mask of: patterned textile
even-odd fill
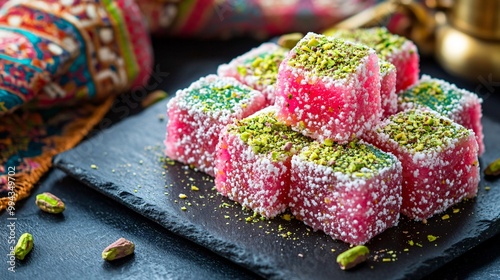
[[[261,38],[292,32],[320,31],[331,26],[337,22],[374,4],[376,0],[179,0],[143,0],[138,3],[146,18],[153,33],[164,33],[185,36],[210,37],[220,37],[227,38],[233,36],[250,35]]]
[[[114,95],[147,82],[152,64],[152,51],[146,24],[134,0],[45,0],[17,1],[11,0],[3,4],[0,16],[0,211],[8,205],[9,199],[16,201],[28,195],[33,185],[50,167],[53,156],[76,145],[97,122],[104,116],[113,100]],[[82,101],[91,99],[93,103]]]
[[[49,106],[66,102],[75,103],[83,99],[102,99],[112,94],[122,92],[134,84],[137,79],[142,82],[152,62],[152,55],[146,29],[136,5],[130,0],[122,0],[118,1],[104,0],[85,1],[81,0],[45,0],[43,1],[9,1],[4,5],[0,21],[0,107],[3,112],[11,112],[16,108],[26,103],[30,102],[37,106]]]

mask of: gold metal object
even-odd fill
[[[500,80],[500,1],[496,0],[455,0],[454,4],[448,12],[448,23],[442,25],[437,28],[436,35],[436,48],[435,53],[438,60],[445,69],[453,74],[477,81],[478,77],[490,77],[495,81]]]

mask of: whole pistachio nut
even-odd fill
[[[486,169],[484,171],[485,175],[490,176],[500,176],[500,158],[499,158],[488,165]]]
[[[278,40],[278,45],[284,48],[291,49],[305,36],[301,33],[291,33],[289,34],[285,34],[281,36]]]
[[[52,194],[47,192],[43,192],[45,193],[39,194],[36,197],[36,205],[42,210],[49,213],[57,214],[63,212],[65,209],[65,205],[59,198]]]
[[[118,240],[106,247],[102,253],[102,258],[105,260],[110,261],[125,257],[129,255],[134,253],[135,247],[134,243],[124,238],[119,238]]]
[[[340,254],[337,258],[337,262],[342,270],[346,270],[352,268],[366,260],[369,254],[369,250],[366,246],[360,245],[358,245]]]
[[[33,237],[30,233],[23,233],[20,237],[14,249],[14,253],[16,258],[20,260],[23,260],[30,251],[32,250],[34,242]]]

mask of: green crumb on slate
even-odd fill
[[[273,112],[264,113],[238,121],[227,130],[231,133],[238,134],[243,142],[250,146],[254,153],[263,154],[270,154],[272,161],[279,161],[298,152],[308,143],[312,141],[311,139],[296,132],[283,123],[278,122]]]
[[[98,169],[97,165],[93,164],[92,164],[89,166],[93,169]]]
[[[452,139],[460,139],[469,135],[470,131],[461,126],[457,126],[449,119],[437,116],[429,112],[425,112],[414,110],[410,110],[389,117],[391,122],[384,127],[376,129],[378,133],[382,132],[389,136],[390,138],[406,148],[414,152],[418,152],[426,150],[435,149],[442,146]]]
[[[487,191],[489,191],[491,188],[488,186],[486,186],[485,189]]]
[[[279,47],[276,51],[262,54],[252,59],[247,60],[244,65],[237,66],[237,71],[241,76],[245,76],[249,75],[257,77],[257,85],[272,85],[276,83],[277,75],[279,66],[285,57],[286,53],[285,49]]]
[[[368,248],[367,247],[362,245],[358,245],[338,255],[336,260],[342,270],[346,270],[356,266],[357,265],[367,260],[369,253],[370,253]]]
[[[427,235],[427,238],[429,242],[433,242],[439,237],[432,235]]]
[[[290,214],[283,214],[282,217],[282,219],[287,221],[291,221],[292,217]]]
[[[448,114],[454,110],[458,106],[459,106],[462,95],[458,90],[451,88],[443,87],[439,81],[424,81],[409,89],[401,93],[399,97],[404,102],[411,102],[428,107],[443,114]]]
[[[184,206],[182,206],[181,209],[182,211],[186,211],[188,209]]]
[[[370,48],[363,45],[347,42],[343,40],[322,35],[309,35],[300,41],[294,48],[295,53],[288,61],[288,65],[318,74],[330,76],[335,79],[342,79],[347,78],[350,74],[355,73],[362,60],[369,54]]]
[[[408,243],[410,246],[414,246],[414,241],[413,240],[409,240]]]
[[[373,147],[353,141],[347,144],[342,145],[327,141],[325,143],[313,142],[303,150],[299,155],[302,159],[332,168],[336,172],[340,172],[351,175],[355,177],[362,177],[369,178],[377,174],[380,169],[394,165],[394,159],[389,155]]]
[[[197,186],[193,185],[191,187],[192,192],[193,191],[199,191],[199,188]]]
[[[447,214],[444,215],[440,218],[443,220],[447,220],[451,217]]]
[[[186,199],[187,197],[187,195],[183,194],[179,194],[179,198],[182,199]]]

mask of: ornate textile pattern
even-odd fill
[[[134,0],[46,0],[16,1],[5,2],[0,14],[0,210],[27,196],[34,185],[50,167],[53,156],[74,146],[99,122],[110,107],[116,94],[147,82],[152,66],[152,49],[145,23]],[[16,184],[8,183],[14,179]]]

